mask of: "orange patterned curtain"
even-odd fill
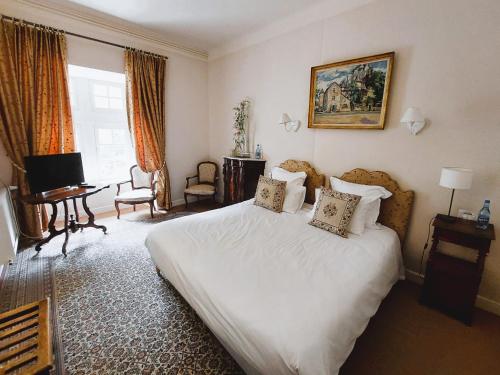
[[[30,194],[24,171],[24,157],[30,155],[40,155],[75,151],[68,85],[66,46],[66,36],[58,31],[42,26],[32,27],[20,21],[13,21],[4,18],[0,19],[0,138],[13,165],[13,184],[18,186],[21,195]],[[46,221],[46,216],[44,208],[19,203],[19,217],[22,231],[30,236],[42,237],[42,228]]]
[[[127,49],[125,53],[125,67],[127,91],[127,110],[129,127],[134,139],[136,157],[139,167],[146,172],[154,172],[159,171],[157,189],[157,200],[159,207],[171,209],[171,197],[169,175],[166,163],[165,112],[165,58],[160,56],[135,50]]]

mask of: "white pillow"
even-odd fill
[[[360,235],[364,232],[365,228],[368,228],[375,224],[376,220],[378,217],[380,205],[380,198],[366,197],[362,197],[357,206],[355,210],[352,218],[348,228],[349,232]],[[370,223],[374,218],[373,224]]]
[[[354,194],[362,196],[376,196],[383,199],[389,198],[393,194],[382,186],[372,185],[366,185],[347,182],[335,177],[330,177],[331,188],[338,191],[345,190],[349,190],[350,194]]]
[[[301,208],[304,202],[306,193],[306,189],[303,185],[307,176],[306,172],[290,172],[279,167],[273,167],[270,174],[271,178],[278,180],[287,182],[286,189],[285,198],[282,210],[294,214]]]
[[[358,195],[362,197],[355,211],[348,230],[352,233],[357,234],[362,234],[365,228],[371,228],[375,226],[380,210],[380,199],[385,199],[391,197],[392,193],[383,187],[375,185],[366,185],[347,182],[331,176],[330,181],[332,189],[340,192]]]
[[[293,184],[294,185],[302,186],[304,183],[307,176],[306,172],[290,172],[286,170],[279,167],[273,167],[271,171],[271,178],[276,179],[282,181],[286,181],[288,186]]]
[[[314,215],[314,211],[315,212],[318,200],[321,190],[321,188],[316,188],[315,191],[315,201],[312,210],[307,213],[306,215],[307,215],[309,219],[312,219]]]
[[[305,199],[306,193],[306,186],[300,186],[292,184],[290,186],[287,182],[285,199],[283,204],[282,211],[294,214],[302,207]]]

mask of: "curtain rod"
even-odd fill
[[[135,50],[154,56],[162,58],[168,60],[168,56],[161,55],[146,51],[140,50],[130,47],[111,42],[91,37],[63,30],[50,27],[32,22],[19,19],[13,17],[0,14],[1,18],[4,18],[12,22],[20,22],[28,25],[34,27],[45,27],[49,29],[61,32],[68,35],[88,40],[120,48],[124,49]]]

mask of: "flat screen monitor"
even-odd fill
[[[57,154],[25,157],[25,165],[29,185],[32,194],[35,194],[69,186],[75,186],[84,183],[84,177],[81,154],[79,153],[67,153],[65,154]]]

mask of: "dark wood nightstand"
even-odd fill
[[[421,303],[437,308],[460,320],[469,325],[472,323],[474,306],[484,267],[485,259],[489,251],[491,241],[495,239],[494,227],[491,223],[485,231],[476,228],[476,222],[457,218],[453,223],[444,221],[445,215],[438,214],[434,222],[433,243],[430,251],[426,269],[424,285],[421,297]],[[438,252],[438,245],[440,241],[447,242],[466,247],[477,251],[477,256],[475,262],[465,260]]]

